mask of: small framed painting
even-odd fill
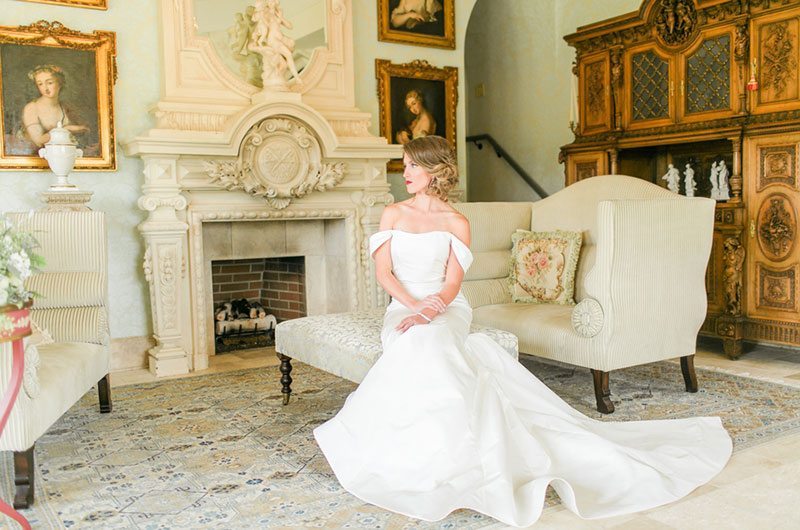
[[[39,3],[64,6],[81,7],[95,9],[108,10],[108,0],[22,0],[29,2]]]
[[[116,33],[99,31],[88,34],[69,29],[58,22],[39,21],[29,26],[10,27],[0,26],[0,169],[15,169],[44,170],[49,167],[45,159],[38,157],[38,151],[50,138],[49,131],[60,124],[69,131],[84,155],[76,161],[75,170],[116,170],[115,142],[113,108],[113,87],[116,80]]]
[[[378,0],[378,39],[381,41],[410,44],[414,45],[455,49],[455,27],[454,0]]]
[[[456,144],[456,115],[458,76],[458,68],[450,67],[438,68],[431,65],[426,61],[420,60],[405,64],[392,64],[389,60],[376,59],[376,73],[378,84],[381,135],[387,138],[389,143],[404,144],[414,138],[429,135],[443,136],[454,145]],[[402,160],[391,160],[387,170],[394,172],[402,172]]]

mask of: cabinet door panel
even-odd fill
[[[608,154],[604,151],[598,151],[594,152],[577,153],[568,155],[566,186],[584,179],[599,175],[604,175],[608,173]]]
[[[680,55],[679,111],[681,121],[692,121],[724,118],[735,114],[738,110],[739,80],[733,54],[733,44],[734,40],[733,27],[727,29],[704,32],[696,44]]]
[[[790,16],[784,13],[779,13],[775,15],[755,20],[751,36],[753,53],[757,59],[759,89],[753,92],[753,113],[776,112],[800,108],[800,76],[798,76],[798,63],[800,63],[800,20],[796,13]]]
[[[653,44],[631,49],[626,54],[626,67],[625,90],[628,102],[625,106],[623,119],[628,128],[632,129],[667,125],[673,122],[674,114],[673,96],[674,92],[674,62],[671,57],[663,54]]]
[[[747,249],[748,294],[747,299],[748,316],[785,321],[800,322],[800,245],[798,241],[798,208],[800,204],[800,183],[798,179],[798,154],[800,150],[800,134],[794,133],[748,140],[747,156],[749,231]]]
[[[610,78],[610,59],[608,51],[582,58],[580,64],[579,88],[581,98],[580,113],[580,126],[582,134],[595,134],[611,130]]]

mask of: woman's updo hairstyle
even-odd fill
[[[450,142],[439,136],[431,135],[413,139],[404,145],[404,153],[414,162],[423,168],[431,175],[432,179],[426,191],[430,195],[434,196],[446,202],[448,201],[448,194],[458,182],[458,169],[455,151]]]
[[[31,81],[36,81],[36,75],[43,72],[49,73],[58,81],[61,88],[63,88],[66,84],[66,77],[62,68],[52,64],[46,64],[42,65],[38,65],[27,73],[28,77]]]

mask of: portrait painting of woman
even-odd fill
[[[390,42],[396,42],[453,49],[455,48],[454,11],[454,0],[379,0],[378,4],[379,32],[379,40]]]
[[[59,125],[69,130],[78,145],[85,146],[86,142],[80,141],[90,134],[90,129],[79,117],[78,112],[60,99],[60,95],[66,84],[66,77],[62,68],[56,65],[49,64],[37,66],[28,73],[28,77],[34,84],[39,92],[39,97],[26,104],[22,113],[22,124],[18,131],[21,140],[26,140],[34,145],[37,150],[50,140],[49,131]]]
[[[43,22],[39,25],[20,27],[0,27],[0,36],[15,38],[18,42],[3,42],[0,46],[0,108],[2,112],[0,144],[0,168],[17,169],[48,169],[47,161],[39,157],[39,151],[50,139],[50,131],[60,125],[70,132],[72,139],[84,154],[76,162],[76,169],[112,169],[116,168],[113,119],[113,99],[115,35],[109,32],[96,32],[87,34],[71,31],[58,24]],[[58,45],[40,45],[44,35],[59,35]],[[20,36],[23,36],[33,44],[21,43]]]
[[[444,111],[444,97],[445,91],[443,82],[427,80],[418,80],[399,78],[393,78],[392,83],[392,102],[394,131],[393,132],[393,143],[406,144],[412,139],[435,134],[440,130],[440,124],[444,124],[445,120]]]
[[[37,156],[38,151],[50,138],[49,131],[60,123],[69,131],[80,148],[84,150],[84,156],[99,156],[97,113],[96,109],[97,91],[94,83],[85,83],[94,77],[93,53],[75,50],[49,50],[42,54],[35,53],[35,47],[4,45],[0,54],[3,75],[2,84],[4,130],[5,134],[4,156]],[[47,63],[41,59],[50,59]]]
[[[435,134],[437,123],[431,112],[426,108],[422,91],[412,89],[406,93],[405,100],[405,104],[408,111],[414,116],[411,122],[397,132],[395,136],[397,144],[406,144],[412,139]]]
[[[376,59],[376,74],[378,81],[381,134],[391,143],[404,145],[415,139],[435,135],[442,136],[455,143],[458,72],[454,67],[436,67],[423,60],[419,60],[404,64],[394,64],[387,60]],[[388,167],[390,171],[401,171],[402,167],[399,160],[392,160]]]
[[[393,28],[413,30],[423,33],[438,34],[442,34],[443,27],[441,13],[442,9],[442,5],[439,0],[395,0],[389,3],[393,6],[390,15],[390,23]]]

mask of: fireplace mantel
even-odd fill
[[[392,201],[386,176],[386,161],[400,156],[400,149],[369,133],[370,115],[354,107],[351,0],[327,0],[329,48],[317,50],[301,74],[302,84],[291,84],[288,92],[263,92],[239,79],[224,66],[206,39],[193,33],[192,0],[161,0],[165,80],[163,95],[153,109],[157,125],[124,145],[126,154],[144,159],[144,182],[138,204],[149,216],[139,227],[145,244],[144,271],[150,289],[150,302],[156,346],[148,353],[149,370],[158,376],[176,375],[208,367],[208,331],[211,294],[206,286],[207,265],[203,257],[203,223],[319,219],[344,220],[346,228],[347,292],[346,309],[362,309],[385,304],[385,295],[377,286],[367,250],[367,236],[376,231],[383,208]]]

